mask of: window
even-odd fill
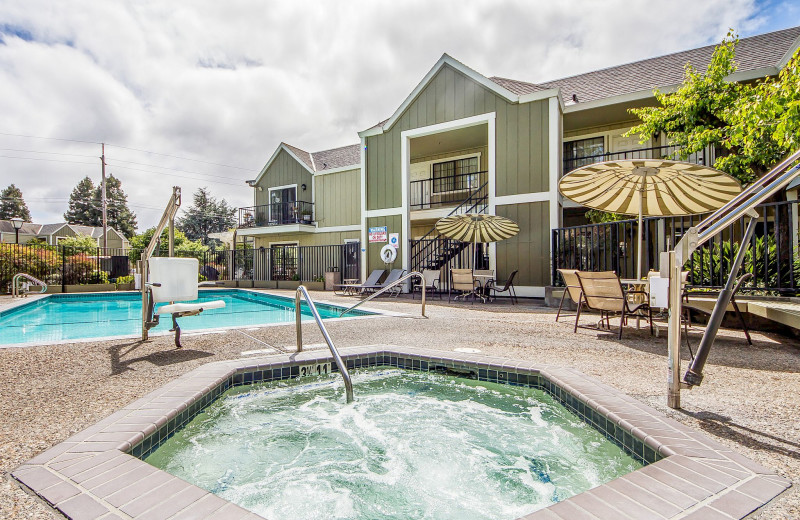
[[[568,172],[585,165],[592,164],[596,162],[600,162],[602,158],[597,156],[604,154],[604,137],[597,137],[593,138],[566,142],[563,144],[564,150],[564,174]]]
[[[438,193],[454,191],[461,191],[478,188],[479,178],[479,161],[478,157],[471,157],[469,158],[461,159],[433,164],[433,192]]]
[[[285,224],[297,222],[298,218],[297,214],[296,199],[296,185],[291,187],[277,188],[269,190],[269,219],[271,223],[278,224]]]

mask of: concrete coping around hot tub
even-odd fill
[[[470,372],[480,380],[540,388],[646,465],[640,469],[524,517],[525,520],[652,518],[744,518],[790,487],[790,481],[748,459],[716,441],[609,386],[574,369],[485,356],[406,347],[374,346],[343,349],[341,354],[349,367],[388,366],[425,371],[447,369]],[[257,520],[261,517],[152,466],[142,459],[227,389],[238,385],[296,377],[297,367],[313,363],[332,361],[327,350],[209,363],[183,375],[14,469],[12,476],[67,517],[75,520],[133,518],[149,519],[214,518]]]

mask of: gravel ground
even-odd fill
[[[434,300],[428,307],[429,319],[419,319],[419,301],[384,299],[366,305],[409,314],[413,317],[386,317],[333,322],[327,326],[338,347],[378,344],[408,345],[449,350],[461,347],[477,348],[486,354],[572,367],[602,379],[626,393],[705,433],[794,481],[793,487],[754,516],[759,519],[800,518],[800,342],[773,334],[753,333],[754,346],[747,345],[741,332],[723,331],[710,355],[703,386],[683,392],[683,411],[674,411],[666,408],[666,338],[651,338],[645,329],[627,328],[623,340],[617,340],[616,334],[581,329],[573,335],[570,317],[554,323],[554,311],[533,303],[487,305],[463,303],[451,305]],[[208,362],[243,357],[241,352],[264,349],[293,349],[294,329],[292,325],[227,331],[220,334],[184,335],[184,350],[175,350],[170,337],[159,337],[145,343],[125,340],[0,349],[0,515],[4,519],[51,519],[56,514],[47,506],[21,489],[7,474],[13,468],[177,376]],[[305,343],[322,343],[322,336],[311,327],[305,327]],[[353,302],[352,298],[335,297],[328,293],[314,293],[314,298]],[[695,328],[693,345],[698,343],[700,330]],[[684,353],[684,369],[688,360],[688,351]],[[10,300],[0,297],[0,306]]]

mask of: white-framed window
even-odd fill
[[[477,188],[479,184],[479,173],[480,167],[479,156],[465,158],[433,163],[432,166],[432,189],[433,193],[445,193],[457,191],[465,191]]]
[[[269,188],[268,193],[269,221],[274,224],[284,224],[293,223],[298,221],[296,200],[297,202],[297,184],[291,185]]]
[[[580,167],[598,162],[602,160],[599,156],[602,156],[605,152],[605,137],[600,136],[563,142],[564,173],[566,173]]]

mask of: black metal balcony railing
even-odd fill
[[[800,202],[790,201],[761,204],[755,208],[759,215],[755,234],[752,238],[740,274],[750,273],[754,275],[742,290],[749,292],[763,292],[791,296],[800,295],[800,222],[797,218]],[[635,278],[638,241],[637,220],[621,221],[554,229],[552,236],[552,284],[559,285],[563,283],[557,272],[559,268],[595,271],[614,271],[623,278]],[[732,224],[710,242],[705,244],[690,257],[684,267],[689,273],[688,283],[692,288],[717,290],[724,285],[745,231],[747,217]],[[642,273],[659,269],[659,253],[670,249],[690,227],[700,222],[705,215],[693,215],[683,217],[649,218],[643,219],[643,238]]]
[[[292,224],[302,224],[313,225],[314,221],[314,204],[309,202],[299,201],[294,202],[274,203],[250,207],[239,208],[239,228],[246,228]]]
[[[564,158],[563,163],[563,173],[565,174],[580,167],[600,162],[630,159],[659,159],[680,160],[697,164],[712,164],[714,160],[710,156],[710,150],[691,154],[685,159],[680,158],[680,147],[675,145],[651,147],[618,152],[611,152],[575,158]]]
[[[487,181],[487,172],[482,170],[477,172],[467,173],[442,177],[411,181],[410,186],[410,206],[412,210],[416,210],[447,206],[456,206],[467,198],[474,191]]]

